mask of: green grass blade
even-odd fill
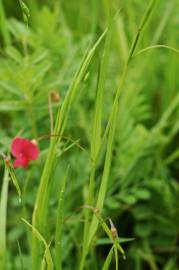
[[[7,208],[8,192],[9,174],[7,168],[5,167],[4,175],[3,179],[3,183],[1,192],[0,207],[0,269],[5,269],[6,261],[6,226]]]
[[[24,264],[23,260],[21,247],[19,242],[17,239],[18,251],[20,259],[20,262],[21,270],[25,270]]]
[[[116,247],[114,247],[115,260],[116,264],[116,270],[120,269],[119,268],[119,262],[118,255],[118,251]]]
[[[63,219],[64,215],[63,211],[64,203],[64,195],[66,187],[66,184],[69,172],[69,168],[68,166],[62,185],[59,196],[58,206],[57,213],[56,231],[55,238],[55,262],[56,270],[62,270],[62,263],[61,259],[62,247],[61,243],[62,241],[62,237]]]
[[[26,25],[28,26],[29,22],[30,14],[29,8],[27,6],[24,2],[25,1],[19,0],[20,6],[22,11],[23,17],[23,19]]]
[[[97,48],[103,39],[106,33],[106,30],[99,38],[93,46],[87,53],[84,57],[81,64],[79,69],[76,74],[73,80],[69,90],[66,96],[63,104],[57,115],[57,119],[54,132],[57,134],[59,133],[63,133],[64,130],[66,126],[66,124],[69,114],[70,109],[73,101],[77,93],[78,88],[80,83],[84,76],[86,71]]]
[[[2,0],[0,0],[0,31],[1,31],[5,47],[6,45],[7,47],[10,43],[10,37],[7,27],[7,21],[5,13],[4,6]]]
[[[141,50],[134,55],[134,57],[141,54],[141,53],[151,50],[151,49],[162,48],[168,49],[179,54],[179,50],[171,46],[160,44],[156,45],[149,46]]]
[[[94,161],[95,159],[97,154],[101,143],[101,131],[102,119],[103,105],[103,101],[104,91],[107,74],[107,70],[109,61],[109,56],[112,36],[114,20],[113,18],[109,23],[109,25],[106,37],[104,49],[100,65],[99,79],[98,81],[97,92],[95,108],[94,117],[94,121],[92,138],[91,145],[91,156]]]
[[[112,246],[109,252],[107,257],[106,258],[106,259],[102,268],[102,270],[109,270],[110,265],[112,260],[113,254],[113,252],[114,246]]]
[[[131,59],[133,55],[139,40],[140,36],[145,25],[149,18],[151,13],[153,10],[154,6],[157,1],[153,0],[152,0],[147,7],[146,11],[142,19],[140,24],[139,29],[133,41],[130,49],[128,58],[125,66],[123,72],[118,89],[117,88],[115,99],[113,104],[111,113],[107,128],[109,132],[107,143],[107,148],[104,167],[101,183],[97,199],[96,208],[100,210],[101,211],[103,207],[105,197],[106,193],[109,175],[110,171],[112,156],[113,143],[114,139],[118,111],[119,99],[128,71],[128,66]],[[91,241],[97,229],[98,225],[98,221],[94,215],[91,224],[89,233],[88,246],[90,246]]]
[[[154,7],[158,1],[159,0],[151,0],[149,3],[141,21],[136,35],[134,39],[131,47],[130,50],[127,62],[129,63],[133,55],[137,45],[142,32],[146,24],[149,19],[152,12],[154,8]]]
[[[19,197],[19,202],[21,202],[21,190],[19,185],[18,182],[17,178],[14,171],[13,166],[9,160],[8,159],[8,163],[5,162],[5,164],[7,171],[8,171],[12,181],[15,187]]]
[[[45,255],[47,266],[47,270],[51,270],[55,269],[53,267],[53,262],[52,257],[51,255],[49,246],[44,238],[37,229],[26,220],[22,218],[22,221],[28,226],[32,229],[37,239],[42,242],[45,248]]]
[[[48,187],[51,176],[53,172],[55,159],[56,159],[56,151],[58,147],[60,140],[61,136],[59,137],[52,137],[51,140],[47,158],[45,163],[43,172],[41,178],[37,196],[33,214],[33,226],[36,228],[42,233],[44,232],[46,227],[47,221],[46,212],[47,214],[48,196]],[[78,88],[85,74],[86,70],[89,65],[92,58],[97,48],[105,36],[105,31],[99,38],[93,46],[84,57],[81,64],[79,69],[76,74],[69,89],[61,108],[59,108],[55,124],[54,133],[62,135],[66,125],[70,109],[74,99],[77,93]],[[39,266],[40,258],[40,254],[37,258],[36,253],[39,253],[39,248],[35,238],[33,236],[32,248],[32,252],[33,270],[36,270]]]

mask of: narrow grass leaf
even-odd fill
[[[114,246],[112,246],[107,256],[103,266],[102,269],[103,270],[109,270],[110,265],[112,260],[113,254],[113,252]]]
[[[64,215],[63,211],[64,207],[64,196],[66,185],[67,180],[69,172],[69,167],[68,167],[63,181],[61,189],[59,195],[58,207],[57,212],[56,230],[55,237],[55,260],[56,270],[61,270],[62,268],[62,263],[61,259],[62,247],[61,242],[62,244],[62,237],[63,219]]]
[[[141,54],[141,53],[151,50],[151,49],[162,48],[168,49],[178,54],[179,54],[179,50],[171,46],[159,44],[157,45],[153,45],[145,48],[141,50],[134,55],[134,57]]]
[[[8,192],[9,174],[7,168],[5,167],[4,175],[3,179],[3,183],[1,192],[0,207],[0,245],[0,269],[5,269],[6,261],[6,227],[7,209]]]
[[[114,242],[110,240],[112,239],[106,238],[99,238],[101,239],[97,239],[96,244],[97,245],[108,245],[113,243]],[[136,239],[134,238],[124,238],[118,237],[117,241],[120,243],[124,243],[133,241],[134,240]]]
[[[21,270],[25,270],[24,263],[23,264],[23,259],[21,247],[19,241],[17,240],[18,249],[20,260]]]
[[[14,171],[13,166],[9,160],[8,159],[8,163],[5,162],[5,164],[6,168],[9,173],[11,179],[15,187],[19,197],[19,202],[21,202],[21,190],[19,185],[18,182],[17,178]]]
[[[120,269],[119,268],[119,262],[118,255],[118,251],[116,247],[114,247],[115,260],[116,264],[116,270]]]
[[[10,35],[8,31],[7,25],[7,21],[5,12],[3,2],[4,1],[0,0],[0,30],[2,34],[3,41],[5,46],[8,46],[10,43]]]
[[[49,246],[44,238],[37,229],[26,220],[23,218],[22,217],[22,221],[28,226],[32,229],[37,239],[43,243],[45,248],[45,256],[47,265],[47,269],[49,270],[53,270],[54,269],[53,266],[53,262],[52,257],[51,255]]]
[[[27,26],[28,26],[29,22],[30,14],[29,8],[27,6],[24,1],[20,0],[19,1],[21,8],[23,16],[23,19]]]
[[[22,98],[21,90],[17,88],[15,84],[13,84],[13,82],[6,80],[1,80],[0,83],[0,88],[1,92],[3,90],[5,90],[10,93],[17,96]],[[2,87],[2,90],[1,89]]]

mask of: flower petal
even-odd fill
[[[22,156],[23,157],[19,157],[15,160],[13,166],[14,164],[14,168],[23,167],[23,168],[27,168],[29,163],[29,160],[26,158]]]
[[[20,155],[21,154],[22,154],[23,149],[26,144],[27,139],[19,138],[21,137],[17,137],[12,141],[11,148],[11,153],[14,154],[12,155],[16,157]]]
[[[24,154],[26,154],[30,160],[36,160],[38,158],[39,154],[39,150],[38,146],[30,141],[28,141],[26,148],[26,150]]]

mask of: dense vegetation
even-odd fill
[[[179,52],[177,48],[179,43],[179,1],[151,0],[152,1],[126,0],[68,0],[34,0],[22,1],[0,0],[0,151],[1,155],[0,172],[1,195],[0,200],[0,270],[27,270],[54,269],[58,270],[85,269],[95,270],[104,269],[143,270],[179,270],[179,206],[178,202],[179,194],[178,170],[179,152],[179,92]],[[31,161],[26,169],[22,167],[13,168],[12,142],[16,136],[35,140],[41,152],[37,160]]]

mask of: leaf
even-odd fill
[[[136,197],[133,195],[132,195],[125,193],[126,194],[121,194],[119,198],[120,198],[121,201],[127,204],[132,205],[136,203],[137,201]]]
[[[97,245],[106,245],[113,244],[113,241],[111,239],[107,238],[99,238],[101,239],[97,239],[96,244]],[[123,243],[130,242],[136,239],[134,238],[124,238],[118,237],[118,239],[116,239],[120,242],[118,243]]]
[[[14,47],[12,46],[8,46],[6,49],[6,54],[17,63],[20,64],[24,63],[23,62],[23,58],[19,51]]]
[[[7,164],[5,160],[5,166],[9,173],[12,181],[17,191],[19,198],[19,202],[21,202],[21,190],[19,186],[18,181],[15,174],[13,167],[13,166],[10,161],[11,160],[8,160]]]
[[[139,199],[146,200],[150,199],[151,195],[149,191],[145,189],[141,189],[143,188],[134,190],[133,191],[134,196],[138,198]]]
[[[13,100],[9,100],[11,101],[1,101],[0,104],[0,111],[10,112],[11,111],[21,111],[26,109],[26,103],[23,101]]]
[[[110,266],[113,255],[113,252],[114,246],[112,246],[109,252],[104,264],[102,270],[108,270]]]
[[[19,97],[23,97],[22,96],[21,90],[17,87],[13,81],[3,80],[1,80],[0,83],[0,87],[2,87],[2,88],[10,93],[15,95]]]
[[[5,167],[4,175],[3,179],[3,183],[1,192],[0,207],[0,245],[0,269],[4,269],[6,264],[6,226],[7,208],[8,191],[9,175],[7,168]]]
[[[51,270],[55,269],[53,267],[53,262],[49,247],[49,246],[46,242],[44,238],[37,229],[33,226],[26,220],[23,218],[22,217],[22,221],[32,229],[37,239],[43,243],[45,247],[45,255],[47,266],[47,270]]]
[[[47,58],[48,54],[48,51],[43,49],[44,50],[39,50],[32,55],[30,59],[30,62],[35,65],[36,64],[37,64]]]
[[[30,19],[30,13],[29,9],[25,3],[23,2],[25,1],[19,0],[20,5],[22,10],[24,22],[27,24],[28,27],[29,17]]]
[[[57,270],[61,270],[62,268],[61,256],[62,252],[62,248],[61,244],[62,240],[62,234],[63,220],[64,212],[63,214],[64,204],[64,193],[66,188],[66,184],[69,172],[69,166],[66,171],[65,177],[64,177],[61,189],[60,189],[58,205],[57,214],[56,228],[55,239],[55,262],[56,268]]]

